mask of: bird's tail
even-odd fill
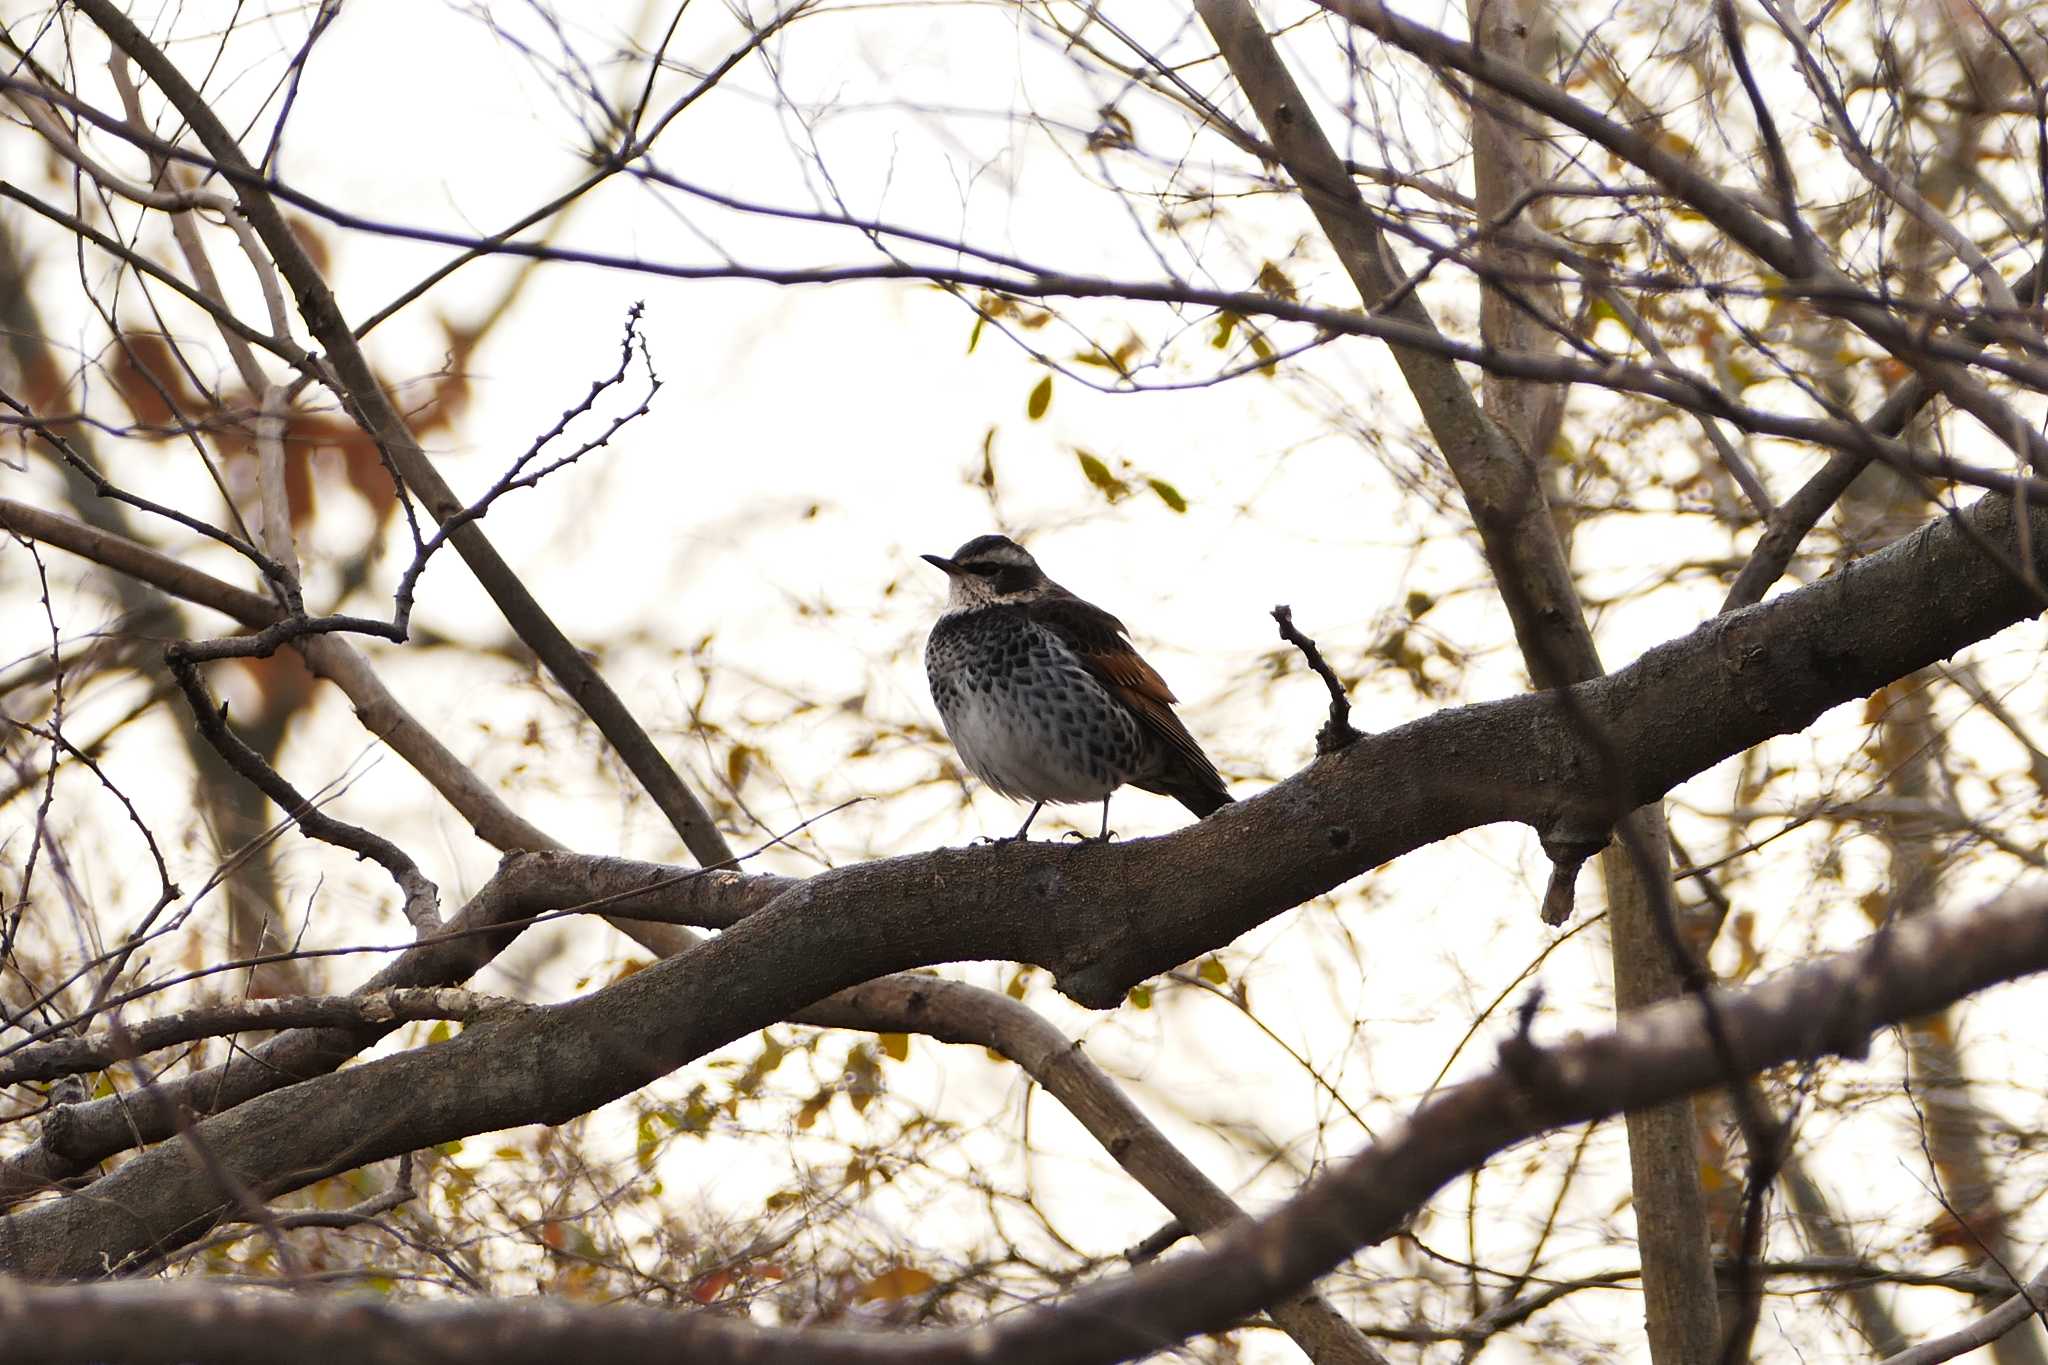
[[[1178,773],[1149,784],[1142,784],[1146,790],[1172,797],[1198,817],[1206,817],[1234,800],[1224,787],[1221,778],[1212,769],[1202,773]]]

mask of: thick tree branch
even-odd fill
[[[995,1050],[1021,1067],[1068,1110],[1130,1176],[1175,1216],[1175,1224],[1210,1239],[1247,1218],[1241,1209],[1154,1125],[1114,1081],[1087,1057],[1082,1047],[1026,1005],[1004,995],[936,977],[904,974],[854,987],[804,1012],[805,1023],[874,1029],[878,1020],[894,1017],[900,1030],[918,1032],[945,1042],[978,1045]],[[1316,1365],[1385,1365],[1384,1358],[1334,1305],[1315,1292],[1274,1302],[1267,1311]]]
[[[180,1285],[35,1286],[0,1279],[0,1328],[23,1363],[104,1357],[136,1361],[269,1360],[281,1338],[308,1356],[394,1361],[428,1354],[453,1361],[552,1362],[571,1352],[622,1362],[689,1359],[712,1362],[802,1359],[814,1365],[935,1365],[991,1359],[1070,1365],[1123,1360],[1233,1323],[1386,1235],[1446,1181],[1533,1135],[1722,1084],[1725,1061],[1707,1036],[1698,1002],[1685,998],[1625,1016],[1615,1030],[1548,1048],[1521,1043],[1486,1075],[1436,1096],[1374,1145],[1338,1164],[1271,1215],[1229,1232],[1212,1247],[979,1327],[903,1335],[762,1329],[703,1314],[682,1315],[628,1307],[570,1308],[557,1301],[407,1306],[298,1298],[283,1300]],[[2048,966],[2048,892],[2036,887],[1966,911],[1924,917],[1880,931],[1859,948],[1820,959],[1748,988],[1715,992],[1715,1009],[1739,1064],[1748,1071],[1830,1055],[1860,1056],[1871,1032]],[[105,1200],[131,1171],[157,1162],[155,1154],[132,1163],[98,1187]],[[431,1052],[453,1053],[493,1028],[487,1024]],[[640,974],[603,996],[627,991],[688,958]],[[0,1223],[0,1255],[19,1244]]]
[[[1072,1049],[1058,1054],[1050,1041],[1058,1035],[1041,1018],[1018,1003],[953,983],[915,976],[872,982],[800,1015],[809,1024],[872,1030],[897,1029],[981,1044],[1013,1059],[1082,1119],[1133,1177],[1196,1230],[1211,1230],[1239,1216],[1233,1204],[1156,1131],[1102,1073]],[[188,1011],[131,1028],[132,1047],[153,1048],[212,1034],[232,1021],[239,1028],[343,1028],[430,1017],[474,1017],[476,997],[464,993],[415,988],[320,999],[267,1000]],[[26,505],[0,499],[0,526],[16,527],[255,626],[275,618],[276,605],[135,544]],[[383,690],[359,654],[338,636],[297,642],[317,673],[354,664],[361,676],[345,673],[343,685],[372,729],[391,741],[431,778],[446,769],[467,778],[450,797],[460,811],[475,803],[458,799],[476,779],[449,755],[446,764],[416,756],[367,710],[381,696],[409,728],[439,747]],[[1319,1363],[1374,1361],[1378,1354],[1327,1301],[1313,1294],[1273,1307],[1274,1319]],[[0,1062],[0,1085],[74,1072],[115,1060],[120,1050],[67,1038],[25,1048]],[[329,1035],[321,1060],[338,1062],[383,1030],[360,1027]],[[213,1085],[184,1083],[186,1098],[228,1099],[200,1111],[215,1112],[248,1095],[221,1089],[224,1074],[211,1074]],[[107,1105],[99,1125],[123,1146],[140,1135]],[[660,942],[663,926],[644,922],[634,937],[664,956],[677,946]],[[20,1193],[66,1174],[43,1163],[33,1178],[13,1184]],[[485,789],[485,807],[503,812],[492,821],[477,821],[481,835],[512,815]],[[76,1142],[93,1119],[73,1109],[64,1116]],[[537,850],[559,847],[535,829],[524,843],[499,846]],[[276,1077],[275,1085],[315,1072],[309,1060],[302,1070]],[[244,1066],[237,1079],[261,1082],[266,1072]],[[443,1013],[457,997],[473,1003],[461,1014]],[[18,1155],[16,1173],[39,1154]],[[64,1164],[73,1175],[86,1165],[74,1159]],[[494,902],[510,916],[514,905],[502,899]],[[1089,1122],[1102,1114],[1103,1132]],[[614,921],[634,933],[632,922]]]
[[[759,879],[700,873],[661,892],[693,896],[696,924],[733,926],[718,937],[587,998],[476,1026],[440,1047],[382,1059],[252,1100],[199,1126],[248,1186],[266,1197],[361,1164],[474,1132],[581,1115],[720,1045],[861,981],[930,963],[993,958],[1042,964],[1075,1000],[1106,1008],[1136,982],[1224,944],[1268,918],[1402,853],[1475,825],[1513,819],[1538,827],[1619,816],[1719,761],[2034,613],[2031,595],[1978,547],[2012,543],[2011,504],[1992,496],[1810,587],[1714,620],[1618,672],[1568,690],[1449,710],[1349,746],[1258,797],[1162,838],[1115,845],[948,849],[829,871],[797,884],[775,883],[767,905],[739,918]],[[118,1262],[190,1240],[217,1216],[219,1195],[170,1144],[137,1158],[96,1184],[92,1199],[66,1199],[0,1221],[0,1262],[37,1275],[96,1274],[102,1251]],[[584,860],[543,853],[509,860],[501,877],[522,879],[529,895],[551,879],[580,886]],[[2048,513],[2036,508],[2033,545],[2048,548]],[[644,913],[628,899],[603,906],[611,915]]]
[[[1483,412],[1460,374],[1434,351],[1396,348],[1395,359],[1464,496],[1531,679],[1540,688],[1562,687],[1600,676],[1603,667],[1551,509],[1532,442],[1547,428],[1541,407],[1528,390],[1489,378]],[[1414,292],[1390,290],[1392,252],[1248,0],[1196,0],[1196,7],[1368,309],[1434,329]],[[1711,1352],[1717,1334],[1709,1249],[1689,1106],[1675,1105],[1628,1115],[1629,1151],[1638,1203],[1651,1347],[1661,1365],[1698,1365]],[[1632,859],[1616,848],[1601,859],[1611,919],[1617,1005],[1630,1010],[1678,993],[1679,977],[1651,923],[1654,907],[1669,904],[1667,839],[1660,808],[1628,813],[1623,836],[1650,856]],[[1578,870],[1629,809],[1620,805],[1539,826],[1543,848],[1555,866],[1540,909],[1546,922],[1561,923],[1570,913]],[[1504,121],[1475,119],[1475,173],[1482,212],[1496,205],[1519,178]],[[1475,35],[1485,34],[1488,62],[1518,70],[1530,29],[1483,5],[1474,15]],[[1485,343],[1527,349],[1544,343],[1527,314],[1502,306],[1497,284],[1481,314]]]
[[[989,1047],[1016,1062],[1076,1116],[1133,1178],[1190,1227],[1209,1233],[1243,1217],[1227,1195],[1187,1160],[1079,1049],[1028,1007],[997,994],[927,976],[895,976],[858,986],[795,1015],[797,1021],[817,1027],[916,1032],[944,1041]],[[478,1019],[489,1012],[532,1008],[454,989],[366,989],[352,996],[251,1001],[191,1010],[134,1025],[121,1037],[61,1038],[21,1048],[0,1060],[0,1085],[99,1067],[137,1052],[243,1028],[293,1027],[299,1031],[260,1046],[251,1065],[231,1063],[176,1083],[180,1101],[207,1113],[337,1064],[400,1021],[430,1018]],[[503,947],[510,934],[480,937],[487,916],[502,924],[550,900],[575,900],[579,891],[609,885],[610,904],[588,906],[712,922],[737,922],[745,904],[713,914],[669,893],[682,886],[690,897],[735,892],[760,902],[786,883],[774,878],[706,878],[705,874],[608,859],[526,860],[505,873],[455,921],[472,949]],[[1317,1294],[1274,1304],[1271,1315],[1318,1365],[1368,1365],[1379,1356],[1349,1322]],[[171,1125],[160,1109],[122,1110],[117,1100],[60,1110],[69,1154],[93,1127],[104,1131],[118,1150],[140,1137],[165,1137]],[[450,969],[481,962],[481,952],[440,958]],[[286,1059],[308,1070],[280,1073]]]
[[[562,860],[512,859],[434,936],[414,944],[352,994],[359,998],[395,988],[440,987],[464,980],[504,949],[534,915],[585,905],[598,909],[618,908],[681,921],[714,923],[743,914],[745,905],[764,905],[792,883],[778,877],[684,869],[611,858],[565,856]],[[0,1162],[0,1208],[11,1206],[75,1178],[109,1156],[171,1135],[172,1127],[156,1108],[137,1109],[119,1095],[58,1108],[46,1120],[42,1141]],[[219,1065],[157,1086],[164,1100],[199,1114],[218,1113],[293,1082],[331,1072],[396,1026],[388,1022],[348,1028],[293,1028]]]

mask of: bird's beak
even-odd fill
[[[953,575],[957,570],[957,566],[953,560],[938,555],[925,554],[920,557],[949,575]]]

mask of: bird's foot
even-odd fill
[[[1113,830],[1105,830],[1097,835],[1091,836],[1079,830],[1069,830],[1064,833],[1063,838],[1075,840],[1082,844],[1104,844],[1118,838],[1118,832]]]

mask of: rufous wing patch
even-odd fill
[[[1032,605],[1033,614],[1044,624],[1060,632],[1091,672],[1130,707],[1142,721],[1191,763],[1196,773],[1214,776],[1213,766],[1171,708],[1177,699],[1161,676],[1130,646],[1123,624],[1108,612],[1072,596],[1041,601]]]

